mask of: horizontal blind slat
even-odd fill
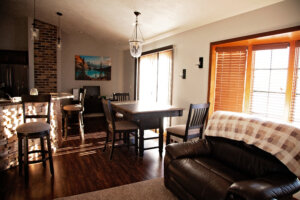
[[[246,67],[246,53],[247,47],[221,47],[216,49],[217,53],[216,62],[215,99],[214,111],[220,110],[240,112],[242,111],[243,104],[244,90],[244,86]]]

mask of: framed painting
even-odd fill
[[[111,80],[111,59],[110,57],[102,56],[93,56],[75,55],[75,80]]]

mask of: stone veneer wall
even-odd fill
[[[39,40],[35,41],[34,44],[34,87],[41,93],[57,92],[57,50],[56,45],[57,31],[57,27],[53,25],[36,20],[36,25],[39,30],[40,35],[39,36]]]
[[[22,104],[15,104],[1,105],[0,103],[0,171],[13,167],[18,165],[18,140],[17,136],[16,129],[20,124],[23,124],[23,115]],[[61,135],[62,137],[62,120],[61,105],[59,100],[52,100],[52,104],[50,119],[50,124],[51,128],[50,133],[51,137],[51,146],[54,151],[60,146],[62,140]],[[26,105],[26,112],[30,114],[45,114],[48,106],[43,103],[34,103],[36,104]],[[29,151],[34,150],[40,149],[40,138],[36,139],[29,139]],[[29,160],[33,160],[37,158],[37,154],[30,154]],[[23,142],[24,145],[24,139]],[[47,145],[44,146],[47,147]]]

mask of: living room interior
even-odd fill
[[[1,0],[0,5],[0,119],[0,189],[1,199],[202,199],[300,199],[300,78],[300,0],[212,0],[165,1],[127,0],[96,1],[78,0]],[[26,119],[27,113],[43,119]]]

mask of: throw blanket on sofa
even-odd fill
[[[212,116],[209,121],[206,129],[204,134],[208,136],[212,136],[223,137],[239,141],[243,141],[248,144],[254,145],[259,148],[273,155],[278,158],[281,162],[287,166],[289,170],[295,174],[296,176],[300,177],[300,129],[295,127],[291,125],[268,120],[251,115],[240,113],[229,112],[221,111],[216,111]]]

